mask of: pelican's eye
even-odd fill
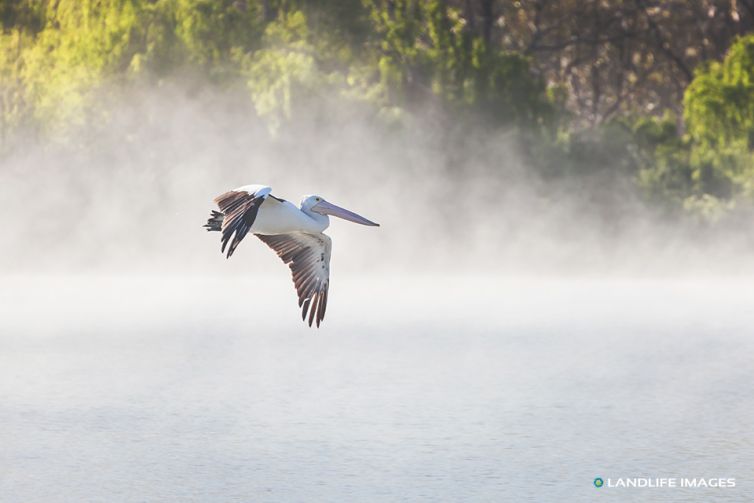
[[[315,200],[318,202],[322,201],[321,200],[321,198],[317,197]]]

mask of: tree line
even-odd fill
[[[59,135],[101,113],[98,91],[105,86],[126,86],[172,79],[189,74],[202,77],[206,86],[242,86],[256,113],[269,124],[270,132],[283,130],[313,95],[332,95],[372,110],[375,118],[390,127],[405,127],[412,116],[426,109],[440,110],[450,135],[470,134],[471,129],[518,133],[531,167],[553,178],[602,172],[629,175],[648,198],[673,211],[687,211],[711,220],[751,203],[754,193],[754,0],[322,0],[315,2],[300,0],[0,0],[0,137],[5,154],[19,135],[42,137]]]

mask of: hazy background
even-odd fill
[[[271,184],[276,195],[295,201],[314,192],[383,223],[379,233],[335,224],[337,265],[362,269],[441,273],[522,273],[739,274],[750,269],[754,122],[753,8],[748,1],[705,0],[656,4],[593,1],[585,8],[570,2],[537,0],[529,2],[306,2],[189,0],[78,2],[1,2],[0,186],[7,237],[0,251],[0,268],[10,273],[101,271],[213,272],[221,267],[211,238],[198,231],[216,194],[246,183]],[[236,266],[255,263],[254,247],[247,246]]]
[[[32,141],[5,157],[0,177],[5,231],[0,269],[9,274],[89,273],[124,274],[221,274],[236,272],[259,274],[280,273],[267,249],[250,239],[235,261],[226,262],[219,252],[219,238],[202,230],[215,196],[228,189],[249,183],[270,184],[275,195],[297,202],[303,195],[315,193],[382,223],[380,230],[364,229],[335,219],[329,231],[334,239],[334,268],[352,272],[408,274],[616,274],[649,275],[735,274],[752,269],[750,223],[742,218],[713,225],[658,211],[645,201],[629,177],[599,174],[555,181],[543,178],[522,159],[516,137],[509,133],[486,134],[482,132],[452,150],[443,142],[444,134],[426,117],[416,117],[416,128],[387,133],[357,111],[333,102],[329,110],[338,119],[325,122],[301,120],[286,135],[273,137],[239,95],[208,92],[193,94],[177,84],[166,88],[132,90],[113,109],[105,127],[97,123],[84,126],[72,142],[40,144]],[[465,158],[462,171],[451,166],[456,156]]]
[[[502,500],[739,501],[754,497],[754,424],[752,302],[752,77],[751,2],[549,2],[270,2],[185,0],[2,2],[0,202],[0,494],[1,501],[498,501]],[[318,331],[301,323],[288,270],[266,246],[249,235],[229,261],[221,255],[218,235],[202,229],[216,195],[249,182],[271,185],[276,196],[294,201],[315,193],[382,224],[374,229],[332,219],[332,283],[327,317]],[[736,477],[735,489],[615,490],[593,488],[594,477]]]

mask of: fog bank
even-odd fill
[[[369,111],[331,99],[312,99],[312,106],[283,131],[273,134],[240,93],[165,87],[123,91],[108,96],[108,115],[91,120],[63,141],[17,141],[0,168],[0,195],[5,234],[0,251],[0,272],[23,274],[258,274],[267,272],[275,257],[251,237],[244,242],[230,262],[220,256],[218,235],[208,235],[201,227],[213,206],[212,197],[228,189],[248,183],[269,184],[275,195],[297,202],[303,195],[316,193],[382,224],[379,229],[369,229],[333,219],[328,233],[334,238],[333,264],[337,269],[362,273],[473,274],[622,274],[637,275],[738,274],[753,271],[751,222],[738,222],[723,229],[709,229],[663,216],[646,202],[629,179],[605,174],[588,177],[544,179],[527,166],[513,132],[491,132],[472,127],[464,141],[448,141],[450,135],[432,111],[408,120],[402,127],[385,127]]]

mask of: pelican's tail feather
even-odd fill
[[[221,243],[221,252],[224,253],[228,249],[226,257],[230,258],[238,245],[252,227],[260,206],[265,200],[266,194],[258,196],[254,193],[250,193],[244,190],[233,190],[214,198],[221,212],[213,212],[206,226],[210,230],[218,230],[222,232]]]
[[[207,222],[203,227],[207,229],[207,231],[221,231],[224,218],[224,214],[218,211],[212,210],[210,217]]]

